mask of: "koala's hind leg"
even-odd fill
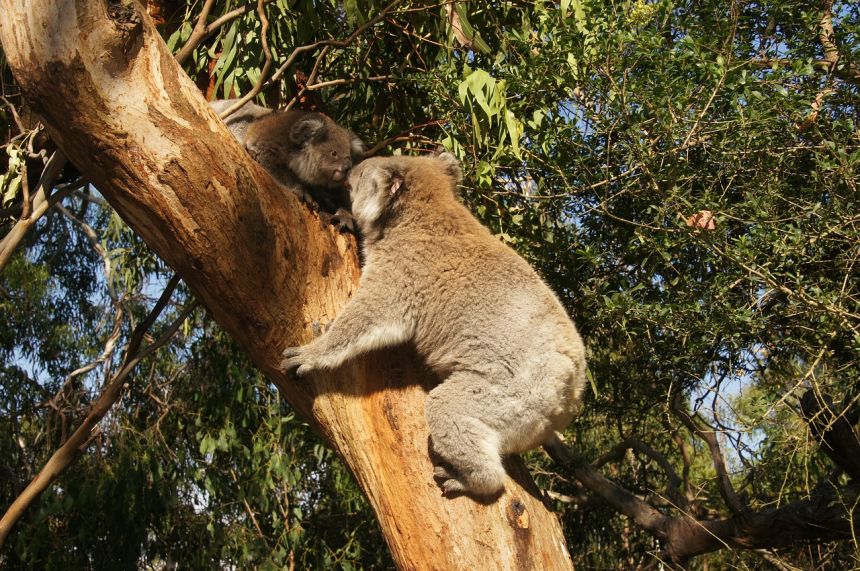
[[[432,451],[442,462],[435,467],[434,477],[446,495],[466,493],[482,496],[490,496],[503,490],[505,473],[500,454],[498,432],[474,416],[475,409],[470,410],[469,400],[463,391],[469,386],[486,383],[472,373],[452,373],[445,382],[431,390],[426,401],[425,409],[432,445]]]

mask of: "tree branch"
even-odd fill
[[[344,40],[324,40],[296,48],[291,53],[270,79],[270,84],[278,81],[283,74],[294,62],[298,56],[305,52],[312,51],[320,47],[338,47],[342,48],[348,46],[366,30],[382,20],[386,15],[403,0],[395,0],[384,8],[378,15],[359,27]],[[256,96],[262,89],[268,70],[265,66],[260,78],[254,88],[242,97],[232,106],[221,113],[221,119],[226,118]]]
[[[136,328],[131,337],[126,351],[123,365],[102,391],[98,399],[91,407],[82,423],[60,448],[58,448],[37,475],[11,505],[0,520],[0,549],[12,528],[22,516],[26,510],[50,484],[72,464],[85,447],[98,423],[118,399],[123,385],[128,376],[142,359],[168,342],[197,305],[196,301],[189,304],[156,341],[140,351],[140,344],[144,336],[167,304],[175,288],[179,282],[179,278],[175,275],[167,285],[161,296],[145,320]]]
[[[665,539],[666,516],[627,490],[603,476],[600,472],[570,448],[566,446],[559,439],[543,446],[549,456],[560,465],[568,469],[577,480],[619,512],[629,517],[638,525],[659,539]]]
[[[855,485],[842,488],[827,486],[819,488],[808,498],[801,499],[779,508],[745,512],[727,519],[700,521],[687,514],[672,517],[666,516],[627,490],[603,476],[595,468],[559,440],[543,447],[555,461],[568,470],[582,485],[620,513],[629,517],[640,527],[662,543],[664,558],[682,565],[691,557],[726,548],[751,549],[768,549],[792,546],[801,543],[851,538],[854,529],[860,526],[860,486]]]
[[[202,9],[191,35],[186,43],[176,55],[175,58],[181,65],[202,42],[223,25],[247,13],[255,8],[256,3],[250,3],[226,13],[207,25],[206,20],[213,4],[215,0],[207,0]],[[263,0],[267,2],[270,0]]]
[[[856,482],[860,483],[860,442],[851,421],[846,411],[841,412],[836,411],[832,397],[825,393],[819,393],[814,387],[804,393],[800,400],[800,409],[802,417],[809,425],[813,435],[821,444],[821,450],[830,457],[837,467],[841,468]]]
[[[65,155],[58,149],[52,155],[45,167],[38,183],[37,190],[32,199],[32,204],[29,216],[20,218],[0,243],[0,272],[6,266],[15,250],[27,232],[53,205],[72,192],[72,188],[66,189],[50,194],[55,183],[67,161]]]
[[[671,408],[674,413],[689,430],[703,440],[709,448],[717,477],[717,487],[726,504],[734,515],[744,514],[746,507],[735,491],[730,479],[714,429],[703,429],[695,419],[682,408],[682,396],[679,392],[672,400]]]
[[[93,249],[102,260],[104,271],[104,277],[108,294],[111,299],[115,304],[120,303],[114,285],[113,269],[110,256],[102,246],[98,236],[90,226],[78,218],[70,211],[60,204],[56,205],[60,212],[69,219],[80,227]]]
[[[264,4],[266,0],[258,0],[257,7],[258,15],[261,21],[261,28],[260,32],[262,45],[265,57],[264,65],[261,70],[259,79],[251,90],[243,96],[232,106],[220,113],[222,121],[260,93],[265,83],[273,62],[272,54],[268,42],[268,32],[269,22],[266,16]]]
[[[214,3],[214,0],[206,0],[203,5],[191,35],[186,43],[180,51],[176,54],[175,58],[178,63],[183,63],[186,59],[206,36],[208,36],[209,30],[206,21]]]
[[[852,538],[852,533],[860,523],[860,487],[852,486],[841,488],[826,486],[815,491],[809,498],[801,499],[778,508],[750,512],[727,519],[691,523],[674,517],[668,528],[669,539],[664,548],[668,557],[675,561],[684,561],[693,556],[728,547],[743,549],[771,549],[794,546],[800,544]]]
[[[372,156],[389,144],[396,141],[405,140],[413,140],[414,136],[411,135],[412,132],[420,130],[429,127],[441,125],[444,123],[444,120],[436,119],[418,125],[414,125],[408,128],[397,135],[379,142],[365,152],[365,156]]]
[[[835,42],[835,35],[832,20],[832,16],[833,0],[821,0],[821,14],[819,20],[819,40],[823,49],[824,55],[824,61],[827,63],[830,70],[834,70],[840,60],[840,54]]]

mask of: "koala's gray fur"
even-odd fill
[[[358,137],[323,114],[296,110],[274,111],[249,102],[225,119],[225,124],[253,158],[265,168],[275,179],[302,199],[319,205],[324,212],[343,216],[349,209],[349,198],[344,186],[349,170],[364,157],[364,145]],[[237,99],[211,102],[212,107],[218,114],[233,106]]]
[[[585,380],[585,351],[579,334],[554,294],[522,258],[485,229],[456,198],[456,185],[462,174],[458,161],[445,152],[437,158],[423,157],[370,158],[359,165],[349,175],[354,215],[363,236],[366,260],[358,290],[327,332],[307,346],[286,349],[283,367],[302,375],[317,369],[334,369],[355,355],[406,342],[413,343],[426,362],[444,380],[428,394],[425,410],[434,452],[440,460],[433,474],[446,494],[465,492],[483,496],[502,491],[504,475],[502,455],[522,452],[555,439],[554,431],[565,427],[575,412]]]
[[[248,102],[226,118],[224,122],[241,145],[244,146],[247,131],[249,126],[254,122],[275,112],[273,109],[267,108]],[[223,100],[210,101],[210,105],[214,111],[220,115],[238,101],[238,99],[227,99]]]

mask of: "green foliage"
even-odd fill
[[[753,510],[805,497],[834,470],[798,414],[798,395],[812,387],[856,407],[860,369],[860,239],[858,235],[860,6],[836,1],[831,11],[840,60],[832,71],[822,64],[821,5],[790,0],[761,3],[566,0],[557,4],[513,1],[457,4],[457,14],[475,49],[461,48],[443,6],[408,2],[347,47],[305,53],[260,99],[282,105],[297,95],[296,70],[330,83],[318,92],[335,117],[384,152],[425,152],[441,144],[461,157],[466,177],[463,197],[485,224],[538,268],[572,314],[588,343],[591,390],[569,433],[582,455],[594,461],[633,435],[664,457],[681,478],[697,517],[726,517],[709,451],[669,410],[674,395],[718,432],[733,484]],[[112,568],[133,566],[272,568],[385,568],[392,565],[371,514],[346,471],[207,318],[197,314],[174,343],[143,364],[117,409],[104,421],[101,436],[19,524],[5,562],[10,568]],[[59,444],[65,424],[75,426],[99,383],[95,372],[66,392],[60,412],[44,406],[60,389],[66,374],[99,355],[113,319],[106,286],[112,284],[139,317],[162,282],[164,267],[107,209],[89,208],[84,219],[100,234],[113,266],[110,276],[76,227],[57,214],[40,223],[26,247],[0,275],[0,355],[0,473],[0,495],[5,505]],[[540,484],[564,500],[557,503],[578,569],[626,569],[653,562],[660,545],[534,453],[529,462],[542,470]],[[299,0],[267,3],[275,68],[298,46],[346,35],[378,14],[384,4],[362,0],[314,3]],[[212,81],[218,97],[245,93],[258,81],[263,60],[259,20],[253,10],[223,26],[185,63],[191,77]],[[667,475],[653,458],[629,451],[602,467],[604,473],[666,513],[679,513],[666,500]],[[785,549],[777,555],[795,568],[860,568],[856,542]],[[700,557],[690,568],[770,569],[760,553],[728,551]],[[176,50],[189,38],[199,5],[164,26],[168,44]],[[3,177],[4,207],[15,200],[17,147],[6,146],[13,163]],[[712,212],[716,227],[696,227],[695,214]],[[241,5],[218,2],[211,20]]]

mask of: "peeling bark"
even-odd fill
[[[0,0],[0,41],[19,84],[44,119],[51,136],[73,164],[94,183],[124,220],[185,280],[219,324],[239,342],[295,409],[312,421],[345,460],[369,499],[400,569],[572,569],[557,519],[548,511],[519,459],[511,462],[506,494],[486,505],[465,497],[444,499],[432,479],[423,409],[426,387],[434,382],[406,349],[375,354],[337,374],[299,383],[286,378],[277,368],[283,348],[310,340],[314,323],[331,321],[356,288],[359,274],[355,241],[324,226],[291,195],[285,193],[234,141],[174,59],[139,6],[110,15],[103,0]]]

